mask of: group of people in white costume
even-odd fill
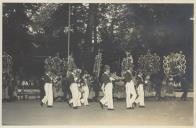
[[[88,103],[89,91],[89,85],[90,75],[85,71],[81,77],[81,70],[79,69],[74,69],[73,71],[69,71],[68,73],[68,77],[70,85],[69,88],[71,92],[71,97],[68,103],[69,103],[69,105],[76,109],[82,105],[82,104],[86,106],[90,104]],[[49,72],[45,74],[44,78],[43,78],[45,82],[44,88],[45,92],[45,96],[44,97],[41,101],[41,106],[43,106],[43,104],[47,104],[49,108],[53,106],[53,91],[52,86],[56,80],[55,79],[55,75],[50,72],[49,70]]]
[[[99,103],[100,103],[101,108],[107,107],[108,110],[114,110],[113,99],[113,91],[112,93],[113,87],[113,81],[122,80],[126,81],[125,82],[126,104],[126,108],[129,109],[133,109],[138,106],[141,107],[145,107],[144,100],[144,82],[142,76],[142,75],[140,72],[137,76],[133,76],[131,71],[130,69],[126,70],[126,71],[122,77],[118,77],[115,75],[110,73],[110,67],[107,65],[105,65],[104,69],[104,73],[103,73],[101,78],[102,84],[102,90],[104,95],[101,99]]]
[[[70,89],[72,96],[73,97],[69,100],[69,104],[71,107],[72,105],[74,109],[76,109],[81,106],[82,103],[83,105],[87,106],[89,105],[88,101],[89,93],[89,83],[90,75],[86,72],[84,73],[82,77],[80,77],[81,71],[80,69],[75,69],[74,71],[73,69],[73,73],[72,71],[69,77],[70,79]]]
[[[105,106],[110,110],[114,110],[113,99],[113,83],[114,81],[118,81],[120,80],[125,82],[126,104],[126,108],[129,109],[133,109],[137,106],[144,107],[144,81],[142,77],[142,74],[140,73],[135,76],[133,76],[132,67],[133,60],[132,56],[127,56],[127,58],[122,62],[125,62],[124,65],[128,67],[123,69],[123,72],[121,77],[116,76],[116,74],[114,74],[110,73],[110,68],[109,64],[104,66],[104,71],[101,76],[100,81],[101,85],[101,89],[103,92],[103,96],[100,100],[101,109],[102,108],[106,107]],[[68,102],[69,106],[75,109],[83,105],[88,106],[89,104],[88,100],[89,96],[89,88],[91,80],[91,76],[85,71],[84,70],[83,74],[81,69],[73,68],[67,71],[67,77],[69,80],[69,88],[71,92],[71,96]],[[45,73],[44,79],[45,83],[44,87],[45,93],[44,97],[41,101],[41,106],[43,106],[43,104],[47,104],[49,108],[53,106],[53,93],[52,86],[57,80],[58,82],[58,77],[53,73],[50,70]]]

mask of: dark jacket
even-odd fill
[[[136,79],[137,83],[136,86],[140,86],[138,85],[142,84],[144,85],[144,81],[143,78],[137,76]]]
[[[125,82],[130,82],[132,79],[132,74],[130,72],[126,72],[124,76],[125,80]]]
[[[102,84],[103,82],[106,86],[106,84],[111,82],[110,77],[108,74],[104,73],[103,74],[101,78]]]
[[[70,74],[69,79],[68,77],[69,81],[70,84],[75,83],[74,76],[73,74]]]
[[[51,78],[47,75],[44,75],[43,78],[44,82],[47,83],[52,83],[52,82]]]

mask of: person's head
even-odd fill
[[[46,71],[46,75],[50,75],[52,73],[50,72],[52,71],[48,70]]]
[[[138,74],[138,77],[142,78],[143,76],[143,75],[140,71]]]
[[[75,75],[77,73],[77,69],[72,69],[74,70],[69,70],[72,71]]]
[[[106,73],[110,73],[110,66],[109,65],[105,65],[104,70]]]
[[[130,54],[130,52],[128,51],[126,51],[126,56],[129,56]]]
[[[84,69],[84,74],[88,74],[89,73],[85,70]]]
[[[169,77],[169,81],[172,82],[174,80],[173,77]]]
[[[136,77],[137,83],[141,83],[142,81],[142,77],[138,76],[137,79]]]
[[[78,68],[78,69],[75,70],[75,73],[79,75],[80,73],[81,75],[82,70]]]
[[[57,57],[60,57],[60,53],[58,51],[56,54]]]
[[[147,75],[146,78],[148,80],[150,80],[150,75]]]
[[[126,69],[127,72],[131,73],[133,72],[129,69]]]

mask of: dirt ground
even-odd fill
[[[38,101],[30,100],[32,101],[2,102],[2,124],[5,125],[173,125],[171,126],[177,125],[177,126],[181,125],[186,126],[184,125],[189,125],[189,126],[193,125],[193,102],[192,98],[187,101],[181,101],[177,99],[176,100],[156,101],[149,100],[145,102],[147,108],[136,108],[133,110],[127,110],[126,108],[125,101],[114,101],[114,105],[115,109],[114,111],[109,111],[106,109],[102,110],[97,102],[90,102],[90,106],[83,106],[76,110],[69,107],[66,102],[55,102],[53,108],[48,108],[45,106],[41,107]]]

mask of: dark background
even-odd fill
[[[115,71],[120,72],[120,64],[127,50],[131,51],[134,60],[135,68],[137,68],[137,60],[141,54],[146,54],[147,50],[151,49],[152,52],[156,52],[161,58],[161,63],[164,55],[165,56],[172,52],[182,51],[186,55],[187,65],[186,75],[188,83],[193,83],[193,20],[189,19],[193,16],[193,4],[97,4],[79,4],[71,4],[71,28],[70,53],[72,53],[78,67],[86,70],[91,73],[94,62],[94,58],[99,48],[103,53],[103,60],[102,64],[109,64],[114,72]],[[13,57],[13,68],[15,74],[20,73],[24,74],[28,77],[36,76],[40,76],[44,73],[43,62],[46,56],[54,56],[58,51],[61,57],[67,58],[67,31],[63,31],[68,24],[68,4],[58,3],[60,4],[22,3],[3,3],[3,51],[5,51]],[[82,43],[81,39],[85,39],[84,43]],[[162,67],[160,72],[163,72]]]

